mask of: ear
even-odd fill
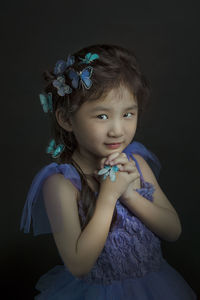
[[[57,109],[55,113],[56,118],[59,125],[64,129],[69,132],[72,131],[72,125],[70,121],[71,120],[64,120],[63,113],[62,109]]]

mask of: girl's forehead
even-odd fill
[[[116,105],[125,106],[135,104],[137,104],[137,101],[133,94],[126,88],[124,87],[120,87],[122,88],[113,89],[108,92],[107,95],[101,98],[94,101],[91,101],[90,104],[91,107],[94,107],[98,105],[106,105],[111,106]]]

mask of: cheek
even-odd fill
[[[127,126],[127,130],[130,131],[134,131],[137,127],[137,119],[134,119],[133,122],[132,122]]]
[[[134,121],[133,128],[137,129],[135,128],[137,128],[138,118],[137,116]]]
[[[104,136],[104,130],[103,126],[98,126],[98,124],[94,124],[93,122],[81,122],[77,128],[76,129],[76,135],[79,136],[79,139],[85,142],[89,141],[87,142],[95,141]]]
[[[101,139],[102,136],[102,139],[105,135],[105,128],[102,126],[95,126],[94,124],[90,126],[89,129],[89,135],[95,140]]]
[[[127,137],[130,137],[131,141],[132,139],[135,135],[137,128],[137,122],[134,122],[129,128],[128,126],[126,133]]]

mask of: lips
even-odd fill
[[[116,145],[117,144],[118,145],[122,143],[120,142],[116,143],[106,143],[106,145]]]
[[[120,147],[121,145],[121,143],[115,143],[111,144],[106,144],[107,147],[111,149],[115,149]]]

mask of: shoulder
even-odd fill
[[[50,202],[49,198],[50,199],[53,199],[50,201],[54,201],[54,199],[56,199],[60,198],[60,202],[63,197],[61,196],[64,195],[65,195],[65,199],[67,194],[69,196],[66,198],[73,199],[77,199],[79,194],[79,193],[78,189],[74,186],[70,180],[66,178],[65,177],[64,175],[60,173],[56,173],[48,177],[45,181],[43,185],[43,192],[45,203]]]
[[[58,232],[57,224],[62,220],[62,223],[74,222],[78,222],[78,205],[79,193],[75,186],[71,183],[69,179],[67,179],[61,174],[53,174],[52,176],[48,177],[43,186],[43,194],[46,211],[51,224],[53,233]],[[70,224],[67,225],[70,227]]]
[[[128,156],[132,154],[133,155],[137,154],[139,155],[147,162],[157,179],[159,178],[161,168],[161,164],[159,159],[156,155],[155,153],[154,153],[149,149],[141,143],[136,141],[134,141],[128,145],[124,150],[124,151]]]
[[[47,187],[54,185],[54,187],[57,185],[65,185],[65,186],[67,185],[73,187],[73,185],[69,179],[65,178],[65,176],[61,173],[55,173],[51,175],[45,180],[44,185],[45,187],[49,186]]]
[[[150,167],[146,161],[141,155],[132,153],[132,154],[137,161],[140,169],[145,181],[146,181],[150,182],[156,186],[158,185],[158,183],[154,174]]]

